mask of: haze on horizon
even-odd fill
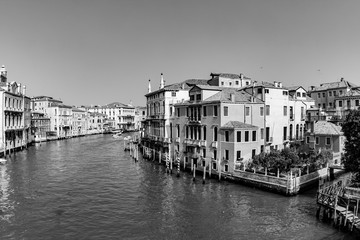
[[[151,79],[153,91],[159,87],[160,73],[164,73],[166,84],[178,82],[192,78],[210,79],[210,72],[242,73],[257,81],[281,81],[286,86],[302,85],[306,88],[320,83],[337,81],[342,77],[355,84],[360,85],[360,33],[359,18],[360,1],[312,0],[295,1],[279,0],[186,0],[182,1],[170,0],[76,0],[2,0],[1,5],[1,43],[0,65],[4,64],[8,71],[8,80],[26,84],[29,96],[45,95],[63,100],[65,104],[74,105],[106,104],[117,101],[124,103],[132,101],[134,105],[144,105],[149,79]]]

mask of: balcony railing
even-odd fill
[[[269,144],[271,144],[273,141],[273,137],[270,137],[266,139],[266,143]]]
[[[200,140],[199,142],[201,147],[206,147],[207,143],[207,141],[205,140]]]
[[[188,120],[190,124],[201,124],[201,117],[188,117]]]
[[[218,148],[218,142],[217,141],[213,141],[211,145],[212,148]]]

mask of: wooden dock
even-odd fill
[[[356,230],[360,232],[360,225],[359,210],[358,212],[360,198],[357,196],[353,196],[346,193],[346,188],[342,184],[342,182],[337,182],[339,183],[328,186],[320,188],[317,193],[317,201],[318,207],[316,215],[320,219],[321,210],[323,210],[322,217],[324,221],[328,221],[333,222],[335,226],[341,228],[352,231]]]

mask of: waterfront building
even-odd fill
[[[105,114],[108,120],[107,123],[108,123],[109,127],[112,127],[116,129],[121,129],[127,131],[131,131],[135,130],[135,107],[129,104],[129,105],[118,102],[114,102],[103,106],[97,106],[99,105],[87,107],[90,112],[93,112]]]
[[[314,100],[307,96],[306,90],[300,86],[285,88],[281,82],[275,82],[273,83],[266,82],[256,83],[254,81],[253,85],[246,87],[246,91],[264,102],[264,107],[263,112],[265,124],[265,151],[280,150],[285,147],[289,147],[291,143],[300,142],[304,140],[304,135],[306,116],[306,110],[315,105]]]
[[[159,89],[152,91],[150,79],[149,81],[148,92],[145,96],[146,98],[146,112],[147,116],[144,122],[145,127],[143,139],[142,139],[147,147],[150,147],[157,152],[165,153],[169,153],[169,145],[171,141],[170,136],[170,117],[174,112],[174,104],[189,100],[189,91],[195,84],[207,84],[208,80],[195,79],[191,79],[178,83],[166,85],[163,74],[161,72],[160,79],[160,84]]]
[[[72,137],[72,121],[73,117],[72,112],[72,106],[64,105],[66,104],[56,102],[52,102],[48,108],[47,106],[47,116],[49,116],[50,120],[50,131],[55,132],[56,132],[56,136],[59,138],[68,138]]]
[[[74,107],[73,106],[71,110],[72,114],[71,128],[71,133],[72,137],[82,136],[86,134],[87,134],[88,126],[87,127],[88,121],[88,116],[87,112],[77,108]]]
[[[41,112],[32,112],[31,115],[31,125],[33,140],[36,142],[47,141],[48,139],[48,134],[50,139],[51,138],[50,127],[50,118],[45,116],[45,114]]]
[[[176,140],[171,142],[171,155],[178,157],[183,161],[185,165],[190,165],[192,169],[196,168],[209,167],[211,172],[211,170],[219,172],[233,172],[249,162],[255,154],[259,154],[263,150],[264,144],[264,103],[245,91],[236,89],[236,87],[224,87],[205,85],[194,85],[189,92],[189,100],[179,103],[174,104],[174,111],[171,118],[170,125],[170,138]],[[228,82],[224,81],[224,86],[230,86]],[[180,154],[176,156],[175,152]]]
[[[103,132],[105,127],[104,127],[106,120],[106,115],[104,114],[93,112],[88,112],[88,121],[87,125],[88,133],[90,134],[101,133]]]
[[[147,114],[146,113],[146,107],[136,107],[135,110],[135,121],[134,119],[135,125],[135,130],[141,130],[145,127],[143,125],[146,119]]]
[[[0,126],[0,147],[1,151],[21,148],[28,145],[31,140],[31,133],[30,129],[31,125],[30,104],[30,98],[26,96],[26,87],[21,85],[16,82],[7,82],[7,70],[3,65],[0,70],[0,82],[1,106],[1,115],[2,123]]]
[[[306,140],[305,144],[311,149],[317,152],[321,151],[321,149],[329,149],[333,151],[333,157],[332,164],[337,165],[341,165],[341,158],[344,152],[344,147],[345,137],[340,126],[336,124],[327,121],[323,121],[314,121],[310,122],[306,132],[305,133]]]

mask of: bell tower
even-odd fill
[[[1,82],[5,82],[6,84],[7,80],[7,71],[4,65],[2,65],[2,67],[0,69],[0,74]]]

